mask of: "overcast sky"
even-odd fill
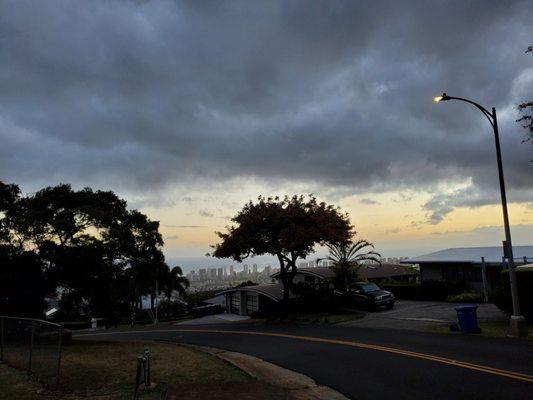
[[[533,8],[530,1],[241,1],[2,1],[0,8],[0,180],[17,183],[27,192],[62,182],[113,190],[160,222],[167,241],[166,252],[173,257],[203,255],[215,238],[212,232],[222,228],[245,201],[260,194],[313,193],[348,210],[357,229],[389,253],[424,251],[423,240],[431,249],[456,245],[499,245],[501,239],[498,183],[493,140],[489,124],[480,112],[464,103],[433,104],[432,97],[444,91],[451,95],[469,97],[499,111],[503,155],[513,224],[517,226],[517,242],[533,244],[533,145],[521,143],[526,131],[517,124],[516,103],[533,99],[533,55],[524,52],[533,42]]]

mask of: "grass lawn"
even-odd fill
[[[482,331],[481,335],[497,337],[509,337],[510,334],[509,329],[509,323],[506,319],[502,321],[496,321],[488,322],[482,321],[478,323],[478,325]],[[432,329],[432,331],[440,333],[444,333],[461,334],[461,332],[453,332],[449,330],[449,327],[440,326]],[[529,323],[528,328],[529,335],[528,339],[533,341],[533,324]]]
[[[210,355],[176,345],[151,342],[100,342],[74,341],[64,347],[62,362],[61,386],[58,392],[51,392],[24,372],[0,364],[0,400],[15,399],[19,400],[34,399],[59,399],[63,400],[92,399],[108,400],[115,399],[131,399],[133,395],[136,367],[136,357],[141,354],[145,346],[149,346],[151,353],[151,374],[158,384],[155,390],[142,390],[141,399],[160,399],[162,393],[167,386],[176,387],[183,385],[200,384],[204,385],[243,382],[253,380],[242,371]]]

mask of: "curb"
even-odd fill
[[[281,367],[256,357],[240,353],[214,348],[181,343],[172,342],[172,343],[210,354],[229,363],[242,370],[252,377],[265,382],[269,384],[291,392],[292,398],[296,400],[350,400],[345,396],[330,387],[317,384],[314,380],[307,376]]]

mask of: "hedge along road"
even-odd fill
[[[500,399],[504,398],[533,399],[533,341],[525,340],[487,338],[474,336],[453,335],[347,327],[298,325],[294,324],[226,324],[201,328],[185,328],[98,332],[78,334],[75,338],[106,340],[137,340],[141,339],[164,340],[214,347],[249,354],[304,374],[355,399],[393,398],[398,399],[422,398],[443,399]]]

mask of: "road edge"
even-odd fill
[[[339,392],[327,386],[319,385],[311,378],[302,374],[279,366],[256,357],[245,354],[205,346],[201,346],[183,343],[171,342],[171,343],[207,353],[233,365],[242,370],[253,378],[263,381],[280,388],[289,391],[295,400],[351,400]]]

